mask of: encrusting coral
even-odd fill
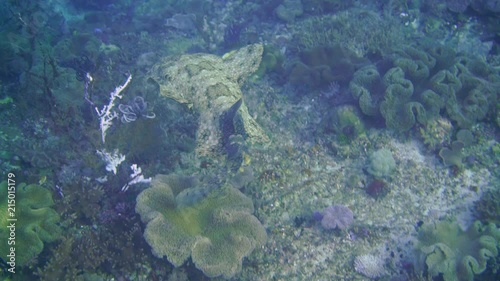
[[[444,281],[473,281],[474,275],[482,273],[485,269],[488,260],[497,256],[500,238],[500,229],[493,224],[483,225],[477,221],[469,227],[467,231],[462,231],[456,222],[443,221],[432,224],[426,225],[419,231],[416,247],[419,257],[421,265],[426,267],[429,274],[434,277],[442,274]]]
[[[38,185],[33,184],[29,185],[22,183],[16,186],[15,217],[17,220],[15,223],[15,247],[16,263],[21,266],[27,265],[41,253],[44,247],[44,243],[56,241],[60,236],[61,230],[57,224],[60,219],[59,215],[50,207],[55,205],[50,191]],[[6,200],[8,192],[8,183],[5,181],[0,184],[0,198],[5,198],[0,203],[0,225],[3,225],[0,229],[0,253],[7,255],[10,247],[7,242],[9,237],[9,228],[4,226],[10,225],[7,220],[8,208],[8,201]]]
[[[227,185],[208,191],[204,190],[195,178],[172,175],[157,175],[152,182],[151,187],[141,192],[137,198],[136,212],[140,214],[142,221],[147,224],[144,235],[145,239],[152,248],[154,255],[160,258],[164,256],[176,267],[180,266],[191,256],[193,263],[209,277],[221,276],[225,278],[230,278],[240,271],[243,258],[247,256],[257,247],[263,244],[267,239],[266,231],[257,219],[252,214],[254,210],[252,201],[238,190]]]

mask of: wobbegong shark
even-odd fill
[[[252,143],[259,143],[268,142],[269,138],[249,113],[244,101],[242,92],[240,88],[247,78],[258,69],[262,58],[263,50],[262,44],[253,44],[229,53],[221,57],[215,55],[203,53],[166,57],[159,60],[148,73],[148,78],[156,82],[159,86],[161,96],[169,98],[186,105],[199,113],[200,115],[196,138],[196,154],[200,156],[208,156],[217,154],[223,144],[223,135],[220,122],[226,112],[233,111],[240,122],[246,138]]]

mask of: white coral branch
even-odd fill
[[[97,154],[101,157],[102,160],[106,162],[106,170],[115,174],[117,173],[117,168],[125,159],[125,155],[120,154],[118,150],[119,149],[115,149],[113,153],[109,153],[105,149],[101,150],[97,150]]]
[[[144,176],[142,174],[142,170],[137,164],[133,164],[132,166],[131,164],[132,173],[130,176],[131,180],[126,184],[123,186],[121,190],[124,192],[127,191],[130,186],[133,185],[140,183],[150,183],[151,181],[151,177],[149,178],[144,178]]]
[[[131,73],[124,84],[116,87],[114,91],[110,93],[110,99],[108,105],[104,105],[100,111],[96,106],[95,109],[100,119],[100,126],[103,144],[105,142],[106,132],[112,125],[113,120],[118,117],[118,113],[112,110],[115,105],[114,103],[117,98],[121,99],[122,97],[121,92],[128,86],[132,78]]]

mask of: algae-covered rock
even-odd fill
[[[2,198],[0,205],[0,253],[2,253],[2,258],[7,260],[7,255],[10,251],[11,246],[15,248],[15,260],[17,265],[21,266],[29,264],[29,262],[34,260],[42,251],[44,247],[44,243],[56,241],[60,236],[61,230],[57,224],[60,219],[59,215],[51,208],[54,204],[50,191],[38,185],[33,184],[29,185],[22,183],[17,185],[15,191],[15,198],[12,195],[8,196],[9,187],[6,180],[0,184],[0,198]],[[8,244],[10,233],[10,229],[6,227],[11,223],[15,223],[15,244]],[[7,215],[14,209],[9,209],[7,198],[11,198],[15,199],[15,214],[14,218]],[[17,219],[15,222],[8,221],[9,217]]]
[[[216,189],[205,187],[192,177],[184,177],[172,175],[157,175],[152,182],[152,186],[140,193],[137,199],[136,211],[140,214],[142,221],[147,224],[144,236],[156,256],[161,258],[165,256],[176,267],[181,266],[190,256],[197,268],[203,271],[209,277],[223,276],[229,278],[240,272],[243,258],[247,256],[257,247],[265,242],[267,236],[265,230],[258,220],[252,214],[254,210],[252,201],[238,190],[226,185]]]
[[[493,224],[483,225],[478,221],[471,225],[466,232],[461,230],[457,223],[445,221],[435,223],[423,226],[419,232],[416,247],[419,257],[421,263],[420,266],[425,266],[429,274],[433,277],[441,275],[444,281],[473,281],[474,275],[482,273],[485,269],[488,260],[497,256],[500,239],[500,229]]]
[[[148,75],[150,79],[158,83],[161,95],[187,105],[192,108],[200,114],[200,121],[197,133],[197,144],[196,151],[198,155],[207,156],[214,155],[221,145],[221,139],[222,133],[219,123],[221,115],[229,109],[243,97],[240,87],[247,77],[258,69],[263,53],[263,46],[259,44],[253,44],[230,53],[222,57],[209,54],[193,54],[163,58],[153,66]],[[244,101],[236,112],[243,128],[243,132],[237,132],[246,136],[252,143],[270,141],[262,129],[250,115]]]

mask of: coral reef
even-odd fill
[[[299,59],[295,60],[290,67],[289,82],[295,86],[302,87],[306,87],[306,90],[315,90],[329,85],[335,81],[342,87],[347,85],[352,78],[356,68],[360,65],[368,63],[366,59],[358,56],[353,52],[341,45],[332,43],[332,45],[326,46],[317,46],[303,50],[300,54]]]
[[[139,276],[144,280],[151,273],[151,269],[158,265],[155,258],[150,254],[149,247],[143,238],[140,218],[135,212],[135,197],[131,196],[132,190],[127,191],[128,195],[116,193],[120,188],[120,184],[114,189],[110,188],[104,189],[93,182],[82,179],[63,186],[64,196],[57,200],[56,210],[61,213],[62,223],[65,227],[61,243],[56,247],[51,248],[48,256],[39,263],[36,271],[41,280],[87,280],[88,274],[98,274],[102,279],[119,278]],[[163,263],[161,267],[165,270]]]
[[[37,269],[37,274],[41,280],[87,280],[89,273],[98,274],[101,278],[110,279],[109,272],[109,268],[112,268],[112,273],[115,278],[135,274],[142,276],[143,279],[152,280],[152,272],[141,264],[148,264],[152,267],[156,266],[154,257],[148,254],[147,244],[142,240],[140,222],[137,216],[134,217],[117,219],[115,222],[109,222],[104,226],[93,226],[95,227],[82,226],[76,234],[70,237],[67,236],[63,237],[62,241],[52,252],[51,257],[44,266]],[[165,265],[161,265],[163,269]]]
[[[318,47],[326,47],[338,44],[362,57],[368,54],[378,54],[389,52],[400,45],[404,40],[403,30],[399,24],[394,24],[393,19],[389,17],[384,17],[376,12],[364,9],[353,8],[331,15],[326,15],[318,17],[310,17],[298,23],[294,27],[294,40],[300,49],[312,49]]]
[[[17,265],[22,266],[27,265],[35,259],[42,251],[45,243],[53,242],[60,238],[61,230],[58,224],[60,217],[51,207],[55,204],[50,191],[38,185],[33,184],[29,185],[23,184],[17,184],[15,196],[15,217],[17,220],[15,223],[15,249],[16,261]],[[3,227],[0,230],[0,237],[4,242],[0,243],[0,253],[9,253],[10,246],[7,243],[9,235],[9,228],[4,226],[10,225],[7,220],[8,209],[7,204],[7,182],[5,181],[0,184],[0,197],[5,199],[0,204],[0,208],[2,216],[0,216],[0,223]]]
[[[354,73],[353,78],[349,84],[349,88],[354,98],[356,98],[359,102],[359,106],[362,112],[366,115],[375,117],[380,115],[379,106],[383,99],[382,94],[384,90],[384,86],[382,83],[380,75],[376,67],[372,65],[368,65],[358,70]]]
[[[228,278],[242,280],[394,280],[469,279],[498,280],[499,257],[492,257],[499,248],[490,239],[497,231],[492,225],[477,227],[471,220],[499,223],[500,98],[500,9],[499,0],[350,1],[334,0],[222,1],[102,0],[34,1],[20,0],[1,3],[0,80],[0,171],[14,173],[19,181],[40,183],[34,189],[19,185],[16,239],[18,262],[15,275],[9,275],[0,256],[0,280],[200,280]],[[134,76],[122,105],[114,108],[124,122],[110,128],[106,146],[101,143],[94,106],[107,105],[109,89],[131,72]],[[130,179],[128,167],[136,163],[148,175],[173,173],[199,176],[202,183],[171,177],[169,183],[143,191],[141,199],[148,202],[147,225],[136,211],[140,187],[119,191]],[[127,160],[107,177],[96,150],[119,151]],[[369,155],[382,147],[390,151],[389,166]],[[33,197],[40,197],[47,206],[35,209],[24,204]],[[457,222],[463,230],[453,227],[426,225],[446,219]],[[53,234],[63,239],[48,243],[42,237]],[[429,237],[429,245],[417,241],[418,249],[413,249],[417,238]],[[1,211],[0,222],[5,223],[8,213]],[[5,229],[0,229],[0,240],[6,241]],[[310,211],[329,206],[323,213]],[[54,216],[45,222],[42,215]]]
[[[56,206],[57,211],[64,217],[68,218],[75,217],[76,219],[76,223],[83,225],[96,223],[98,221],[98,217],[102,209],[103,202],[105,201],[105,192],[101,186],[82,181],[76,181],[71,184],[65,185],[65,194],[61,201],[61,203]]]
[[[478,221],[473,224],[465,231],[461,230],[458,224],[450,221],[441,221],[434,223],[424,225],[418,234],[418,241],[415,247],[418,250],[420,266],[424,266],[431,276],[435,277],[442,274],[444,281],[451,281],[455,280],[464,281],[472,281],[475,275],[479,274],[485,271],[488,260],[497,256],[500,239],[500,229],[493,224],[483,225]]]
[[[441,110],[445,109],[449,118],[454,121],[462,128],[469,128],[476,122],[484,119],[494,108],[493,104],[498,95],[498,86],[499,77],[493,69],[479,60],[460,56],[454,59],[454,52],[448,48],[442,46],[431,45],[418,47],[409,47],[386,56],[386,60],[391,61],[392,67],[380,67],[388,62],[382,62],[378,65],[369,65],[356,72],[349,86],[354,97],[358,99],[359,105],[363,113],[369,116],[384,116],[387,127],[402,132],[409,130],[417,123],[425,125],[431,120],[438,118]]]
[[[252,201],[234,188],[227,186],[220,187],[209,192],[205,190],[191,177],[185,177],[174,175],[157,175],[154,179],[151,187],[141,192],[137,198],[136,210],[147,225],[144,236],[156,256],[161,258],[165,256],[176,267],[180,266],[191,256],[193,263],[209,277],[222,276],[226,278],[232,277],[241,270],[242,260],[256,248],[264,243],[266,239],[266,232],[260,223],[252,214],[254,210]]]

